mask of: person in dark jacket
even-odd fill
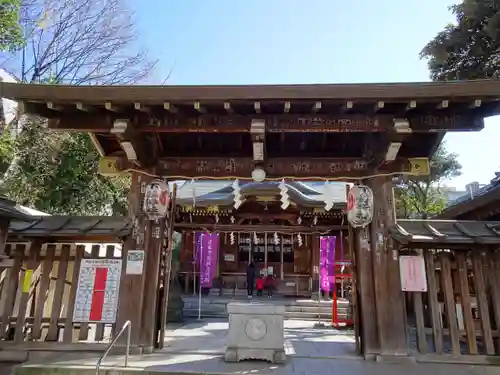
[[[248,298],[251,299],[253,294],[256,271],[256,269],[255,265],[252,260],[248,265],[247,267],[246,274],[247,290],[248,294]]]

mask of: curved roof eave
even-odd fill
[[[195,200],[197,205],[205,206],[214,205],[232,205],[234,198],[233,192],[221,193],[222,188],[219,192],[214,192],[194,198],[178,198],[178,204],[185,204],[192,205]],[[277,195],[279,194],[278,183],[272,182],[267,182],[267,183],[249,183],[242,186],[241,190],[242,194],[247,196],[252,195],[259,195],[270,194]],[[291,200],[307,207],[323,207],[324,205],[321,194],[312,197],[302,193],[294,186],[287,184],[288,190]],[[346,202],[338,202],[338,204],[344,205]],[[255,187],[258,184],[258,188]]]

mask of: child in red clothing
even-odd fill
[[[273,275],[269,275],[266,277],[265,284],[265,289],[267,290],[268,298],[272,298],[274,287],[275,289],[275,281]]]
[[[264,287],[264,280],[262,275],[260,275],[260,277],[256,280],[256,284],[257,296],[262,296],[263,291]]]

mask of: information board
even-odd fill
[[[427,282],[426,277],[425,262],[423,256],[400,256],[399,260],[400,264],[400,271],[401,287],[402,291],[411,292],[427,292]]]
[[[122,259],[83,259],[80,266],[73,321],[78,322],[115,323],[118,301],[120,280],[122,268]]]
[[[143,275],[143,269],[145,253],[144,250],[130,250],[127,252],[126,275]]]

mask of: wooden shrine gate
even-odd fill
[[[275,181],[284,184],[282,180],[351,181],[369,186],[374,194],[374,213],[372,223],[367,227],[353,231],[351,238],[355,250],[356,280],[359,307],[361,348],[365,356],[407,356],[412,352],[408,346],[405,297],[401,289],[398,244],[389,232],[396,224],[393,178],[400,175],[421,176],[430,174],[429,160],[447,132],[478,131],[484,127],[484,117],[500,114],[498,100],[499,80],[478,80],[469,82],[445,82],[398,84],[221,86],[133,86],[129,87],[36,85],[0,82],[2,97],[22,102],[21,108],[27,113],[47,118],[49,129],[89,133],[101,155],[100,172],[106,175],[133,174],[129,200],[129,215],[134,231],[124,244],[124,253],[140,250],[145,254],[144,269],[141,274],[122,274],[117,326],[129,319],[132,323],[132,344],[144,351],[152,351],[158,339],[158,288],[160,269],[169,270],[162,265],[164,220],[148,221],[143,210],[144,189],[152,179],[177,180]],[[294,189],[281,189],[270,198],[290,214],[301,201],[300,211],[312,210],[311,202]],[[253,199],[233,190],[225,204],[237,213],[243,201]],[[324,211],[330,211],[334,203],[326,183],[323,196]],[[210,230],[221,230],[230,223],[228,216],[210,224]],[[169,220],[178,220],[173,211]],[[444,294],[451,304],[450,294]]]

